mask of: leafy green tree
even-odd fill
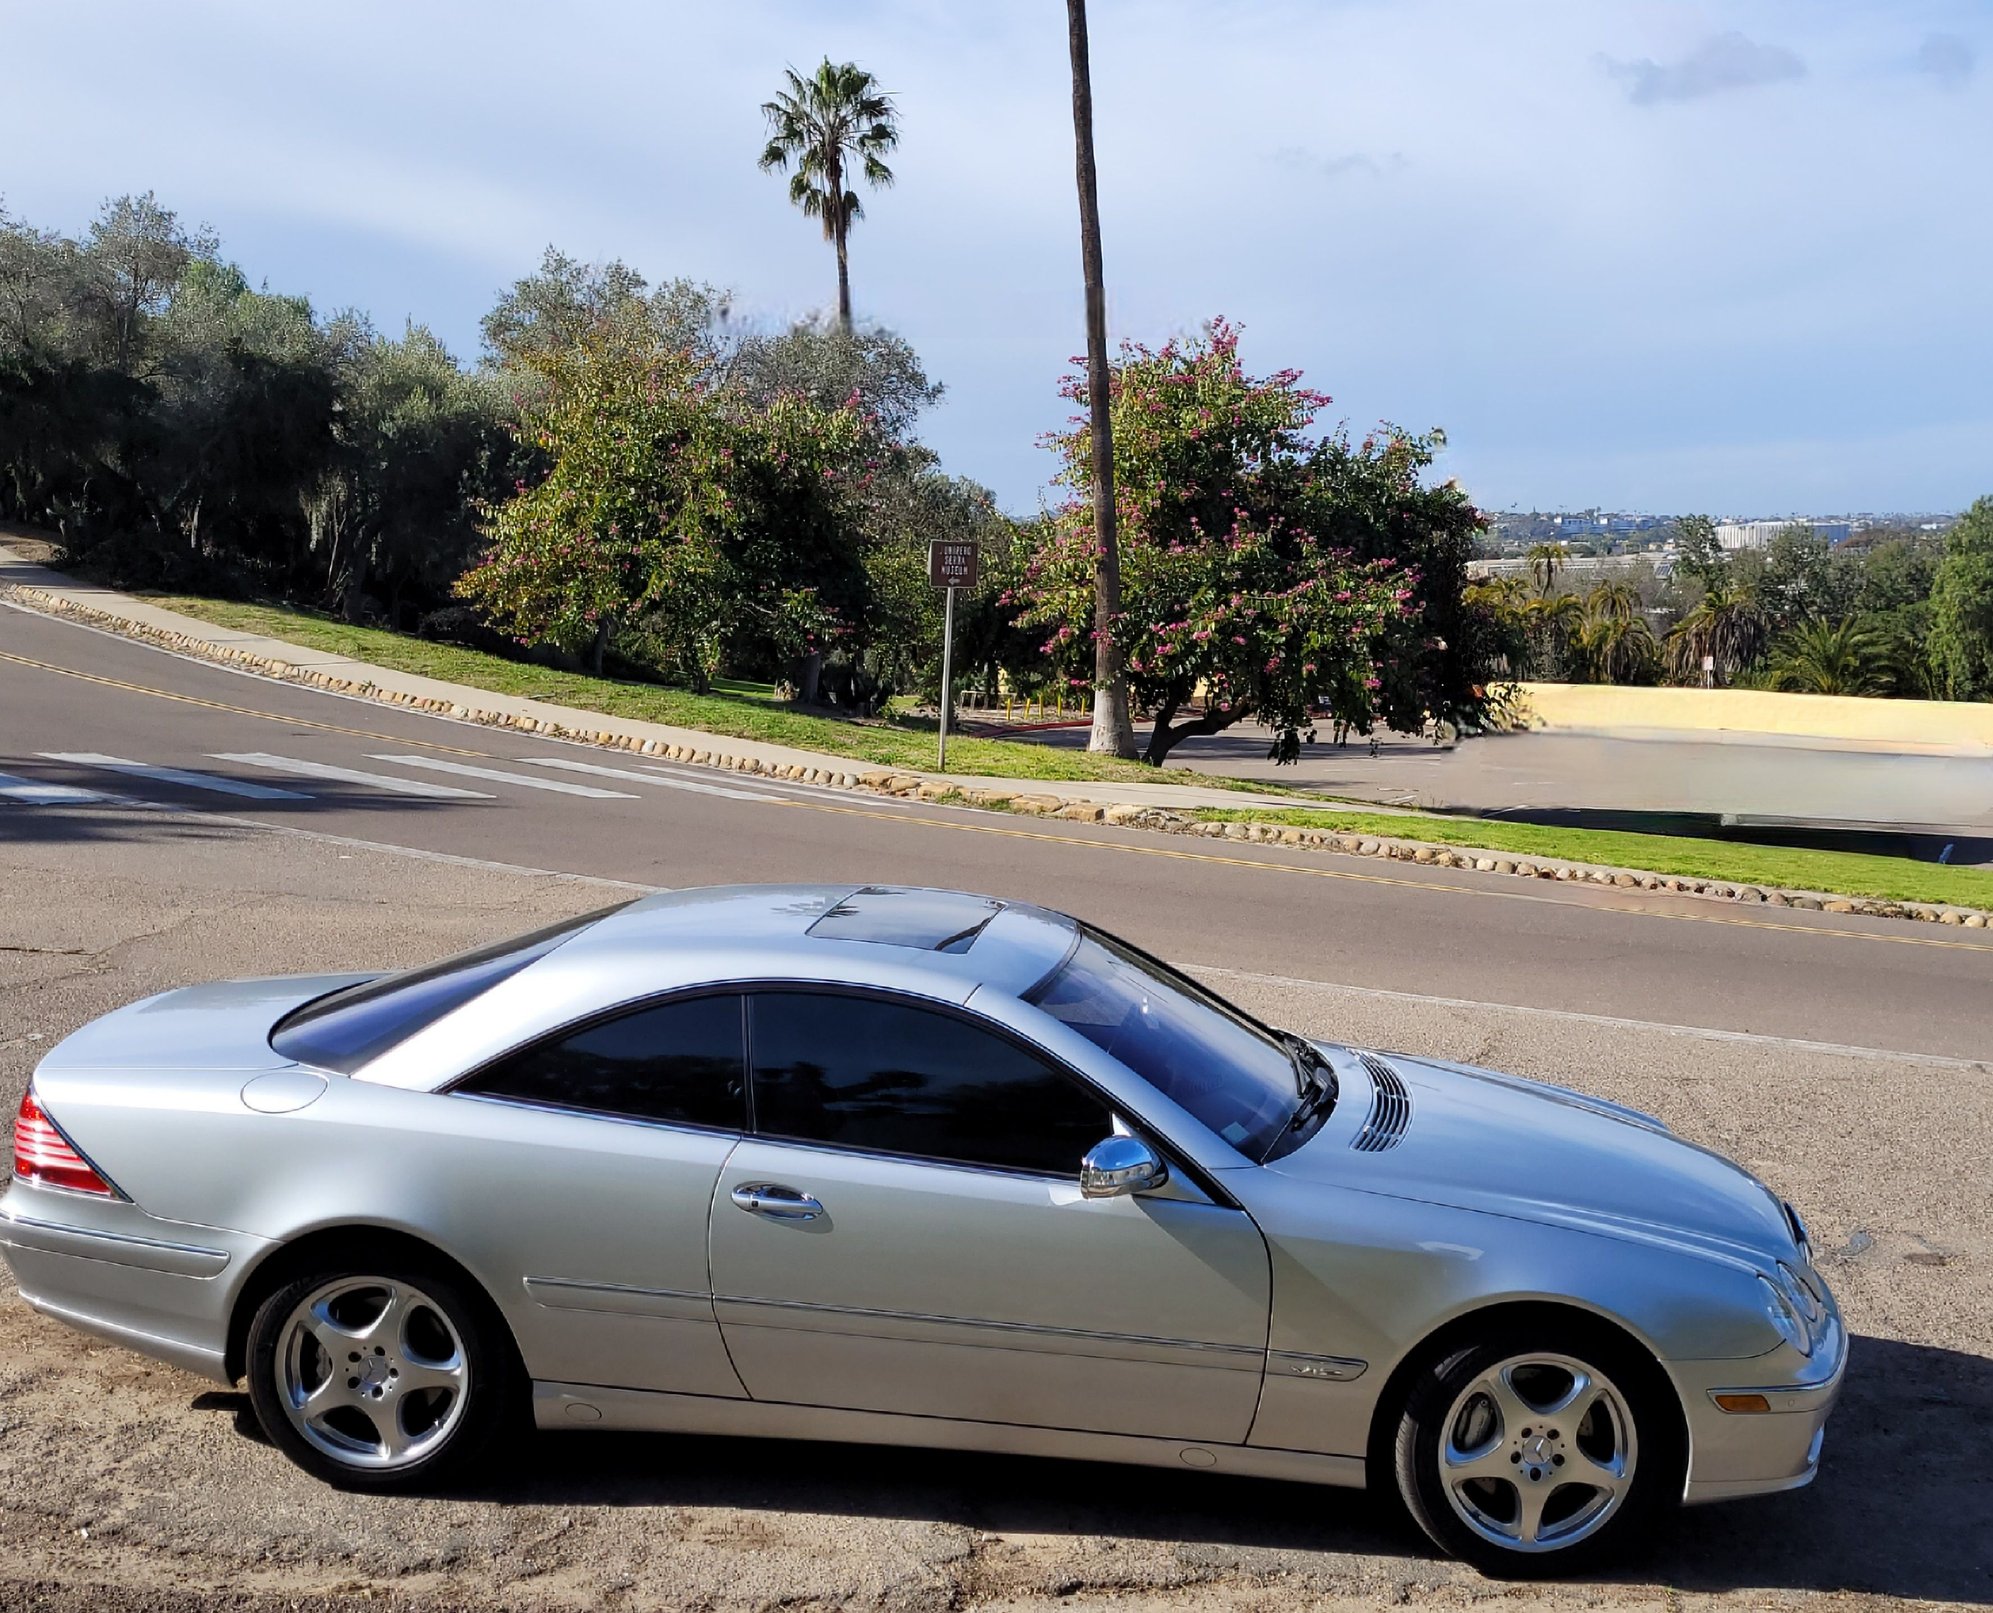
[[[106,336],[106,358],[121,371],[143,373],[148,367],[147,328],[166,311],[171,297],[190,261],[215,258],[218,244],[212,230],[185,231],[174,212],[160,205],[150,190],[141,196],[128,195],[108,201],[90,228],[82,253],[90,276],[90,296],[100,307]]]
[[[335,323],[342,397],[335,459],[305,499],[314,545],[324,568],[325,589],[351,621],[360,619],[371,589],[385,592],[388,619],[399,623],[404,596],[426,602],[445,597],[480,543],[475,508],[498,491],[497,475],[507,456],[499,399],[490,384],[464,372],[441,342],[425,328],[410,323],[400,340],[381,337],[363,322],[350,318]]]
[[[1730,582],[1730,562],[1718,539],[1714,521],[1707,515],[1696,514],[1679,518],[1673,525],[1676,546],[1675,575],[1705,593],[1715,593],[1725,590]]]
[[[859,176],[874,187],[891,186],[895,177],[883,158],[898,146],[897,114],[891,97],[880,90],[873,75],[849,62],[836,66],[826,57],[807,80],[790,68],[785,70],[786,87],[761,107],[769,126],[769,137],[759,162],[764,171],[789,173],[789,199],[808,217],[818,220],[837,255],[839,324],[848,332],[853,328],[848,263],[848,239],[851,224],[864,214],[854,183]]]
[[[1878,616],[1929,602],[1943,550],[1942,542],[1921,533],[1885,538],[1866,547],[1865,551],[1852,551],[1849,558],[1855,569],[1854,608],[1863,614]]]
[[[1859,588],[1859,577],[1844,565],[1837,564],[1830,545],[1807,523],[1794,523],[1776,533],[1767,547],[1757,585],[1759,597],[1772,632],[1782,632],[1811,620],[1839,621],[1851,611]]]
[[[573,349],[530,358],[547,384],[542,399],[529,405],[521,430],[549,470],[491,511],[489,551],[457,589],[522,640],[589,656],[597,671],[620,634],[641,659],[669,666],[696,688],[704,689],[730,646],[779,656],[808,652],[862,604],[863,575],[851,513],[853,488],[861,475],[865,424],[851,409],[828,410],[794,395],[745,414],[729,412],[704,383],[692,354],[661,346],[643,354],[599,331]]]
[[[623,342],[643,351],[659,345],[694,354],[705,365],[723,358],[732,305],[726,294],[701,283],[677,278],[652,288],[643,275],[616,259],[604,264],[587,264],[548,246],[538,269],[510,286],[480,322],[487,366],[501,371],[524,367],[527,360],[573,350],[595,337]]]
[[[1412,733],[1434,724],[1467,731],[1482,725],[1490,711],[1489,684],[1500,653],[1493,622],[1466,602],[1467,568],[1486,522],[1456,481],[1430,482],[1427,475],[1446,439],[1441,430],[1418,436],[1383,425],[1358,441],[1341,428],[1319,437],[1308,454],[1296,494],[1311,532],[1328,547],[1345,551],[1355,561],[1395,572],[1410,595],[1407,607],[1391,620],[1382,666],[1376,717],[1395,731]]]
[[[84,284],[84,271],[77,245],[56,232],[37,229],[0,211],[0,359],[23,363],[74,355],[72,341]]]
[[[946,388],[928,378],[916,352],[902,337],[880,327],[852,330],[836,323],[807,318],[775,333],[746,332],[720,371],[723,382],[761,406],[789,393],[804,395],[823,407],[850,405],[869,418],[877,434],[889,444],[911,443],[919,416],[941,400]]]
[[[1930,661],[1947,699],[1969,700],[1993,697],[1993,497],[1982,497],[1945,534],[1943,557],[1936,571],[1931,598]]]
[[[1426,499],[1461,516],[1463,529],[1480,521],[1457,489],[1421,487],[1431,445],[1395,434],[1352,448],[1343,438],[1313,439],[1308,428],[1327,399],[1300,386],[1296,371],[1250,379],[1237,361],[1235,329],[1215,320],[1199,339],[1152,349],[1123,346],[1111,393],[1125,607],[1113,626],[1134,694],[1155,713],[1145,760],[1158,765],[1180,741],[1257,717],[1274,730],[1273,756],[1291,762],[1319,706],[1363,732],[1388,713],[1387,675],[1416,671],[1422,639],[1417,575],[1394,556],[1359,557],[1357,540],[1413,530],[1430,517]],[[1077,494],[1092,482],[1092,443],[1084,422],[1054,438],[1075,495],[1045,533],[1016,590],[1023,624],[1047,632],[1041,653],[1078,688],[1091,681],[1095,559],[1091,504]],[[1462,531],[1461,554],[1471,553],[1471,532]],[[1085,385],[1072,376],[1068,396]]]

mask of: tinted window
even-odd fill
[[[739,1130],[745,1119],[742,1007],[739,996],[723,995],[666,1002],[606,1020],[518,1053],[478,1075],[464,1087],[469,1091],[634,1118]]]
[[[874,998],[771,992],[752,998],[750,1018],[756,1128],[760,1133],[942,1160],[1076,1176],[1083,1154],[1112,1131],[1110,1112],[1101,1101],[1043,1058],[952,1016]]]
[[[316,999],[279,1021],[271,1036],[272,1047],[283,1056],[345,1073],[354,1072],[393,1046],[543,957],[576,933],[628,904],[620,904],[422,968],[378,977]]]
[[[1220,998],[1140,952],[1098,932],[1087,931],[1064,966],[1028,998],[1121,1062],[1251,1158],[1262,1158],[1292,1117],[1298,1100],[1297,1080],[1288,1050],[1270,1032]]]

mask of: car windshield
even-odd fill
[[[1067,961],[1026,998],[1135,1072],[1246,1156],[1263,1159],[1295,1114],[1299,1093],[1294,1061],[1287,1043],[1231,1005],[1156,960],[1104,934],[1087,928]]]
[[[585,928],[627,904],[619,904],[417,969],[383,976],[318,997],[280,1020],[271,1033],[272,1048],[288,1058],[350,1075],[393,1046],[533,963]]]

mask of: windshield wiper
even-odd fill
[[[1293,1032],[1277,1032],[1287,1048],[1296,1075],[1298,1106],[1286,1129],[1297,1130],[1319,1115],[1325,1115],[1332,1110],[1339,1096],[1339,1083],[1334,1069],[1313,1043]]]

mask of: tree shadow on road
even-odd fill
[[[450,1488],[452,1498],[512,1505],[706,1507],[939,1522],[994,1532],[1122,1538],[1237,1549],[1279,1560],[1242,1566],[1305,1572],[1334,1555],[1433,1556],[1390,1496],[1157,1469],[901,1448],[679,1436],[567,1432],[530,1439],[514,1459],[494,1466],[475,1484]],[[1830,1427],[1820,1477],[1810,1489],[1747,1502],[1683,1510],[1609,1574],[1611,1582],[1712,1592],[1796,1590],[1867,1593],[1914,1600],[1993,1605],[1993,1359],[1865,1336],[1856,1340],[1847,1388]],[[209,1394],[200,1403],[248,1417],[241,1397]]]

